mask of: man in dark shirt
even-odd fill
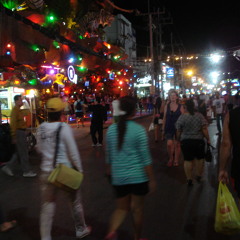
[[[234,187],[237,193],[239,200],[240,198],[240,127],[239,129],[240,121],[240,107],[237,107],[227,113],[224,120],[223,132],[223,136],[220,148],[220,158],[219,177],[219,181],[223,182],[224,183],[229,183],[228,168],[231,162],[231,177],[233,178],[234,182]]]
[[[104,106],[100,104],[101,100],[98,96],[94,105],[90,105],[89,107],[89,111],[92,112],[92,117],[91,121],[90,130],[91,135],[93,144],[91,145],[94,146],[102,146],[103,136],[103,124],[107,119],[107,112]],[[98,138],[96,137],[96,133],[98,133]]]

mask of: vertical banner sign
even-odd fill
[[[173,78],[174,76],[174,68],[167,68],[167,71],[166,72],[167,78]]]

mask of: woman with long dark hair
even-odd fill
[[[169,101],[165,106],[164,110],[163,125],[163,132],[164,136],[163,136],[167,141],[167,145],[168,157],[169,157],[167,165],[168,167],[175,166],[179,166],[179,161],[181,150],[179,141],[176,138],[176,129],[175,124],[177,120],[182,113],[183,109],[182,105],[178,102],[178,93],[174,90],[170,90],[169,93]]]
[[[121,114],[118,122],[111,125],[107,131],[106,144],[107,159],[106,160],[108,168],[107,173],[111,176],[111,180],[116,196],[116,208],[111,218],[109,229],[105,240],[112,240],[116,238],[116,232],[124,220],[130,210],[131,210],[133,218],[135,233],[134,240],[140,240],[141,230],[142,230],[143,216],[144,198],[147,193],[155,188],[155,184],[152,167],[152,161],[149,150],[146,130],[140,125],[133,121],[133,117],[135,116],[136,106],[136,100],[132,97],[126,96],[121,98],[120,99],[120,104]]]
[[[181,115],[178,119],[176,123],[177,133],[177,137],[181,143],[181,148],[184,158],[184,166],[185,174],[187,178],[187,183],[190,187],[193,183],[193,166],[196,165],[196,180],[200,183],[202,176],[204,163],[205,151],[205,144],[204,137],[210,145],[210,141],[207,127],[208,123],[202,114],[198,112],[195,112],[194,103],[192,99],[188,99],[185,104],[185,113]]]

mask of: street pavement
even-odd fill
[[[218,186],[217,178],[218,162],[218,147],[220,139],[216,134],[216,125],[215,121],[209,125],[209,129],[212,145],[216,147],[214,151],[214,160],[210,163],[205,163],[203,182],[201,183],[194,182],[193,187],[187,187],[183,167],[183,161],[182,157],[180,167],[166,167],[167,159],[166,141],[155,142],[153,131],[148,131],[149,124],[152,120],[152,116],[148,114],[144,114],[144,116],[136,117],[136,121],[141,124],[146,128],[149,138],[149,144],[153,160],[154,173],[157,181],[157,191],[151,194],[146,197],[143,236],[149,240],[240,240],[240,235],[229,236],[218,234],[214,231],[214,222],[217,190]],[[80,152],[83,164],[84,172],[84,180],[82,186],[82,194],[83,202],[87,224],[91,225],[93,229],[91,235],[83,238],[87,240],[102,240],[107,230],[109,219],[114,208],[114,197],[111,186],[108,182],[104,175],[105,167],[104,161],[105,157],[104,147],[92,147],[89,127],[90,123],[86,122],[84,127],[77,128],[75,122],[71,124]],[[22,177],[19,168],[16,168],[16,176],[12,177],[7,176],[0,171],[0,203],[6,215],[7,219],[15,219],[19,222],[16,228],[6,233],[0,233],[0,240],[40,240],[39,227],[40,195],[38,177],[31,179]],[[64,198],[59,198],[57,202],[57,207],[52,232],[53,240],[69,240],[76,239],[74,229],[73,221],[69,210]],[[120,228],[118,240],[133,240],[133,228],[130,214]],[[40,156],[34,150],[30,154],[30,158],[33,168],[39,173]],[[111,119],[105,124],[104,137],[108,127],[111,123]]]

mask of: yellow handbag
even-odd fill
[[[83,179],[83,173],[80,172],[72,168],[70,168],[63,164],[57,164],[56,166],[56,159],[58,150],[59,140],[59,136],[62,125],[60,125],[57,131],[56,139],[56,145],[54,161],[53,163],[54,169],[51,173],[48,178],[48,182],[64,190],[69,191],[74,191],[78,189],[79,189]]]
[[[48,178],[48,181],[56,186],[61,188],[67,191],[73,191],[79,189],[83,179],[83,173],[80,172],[75,170],[76,169],[70,168],[68,167],[63,164],[58,164],[54,170],[51,173]]]

